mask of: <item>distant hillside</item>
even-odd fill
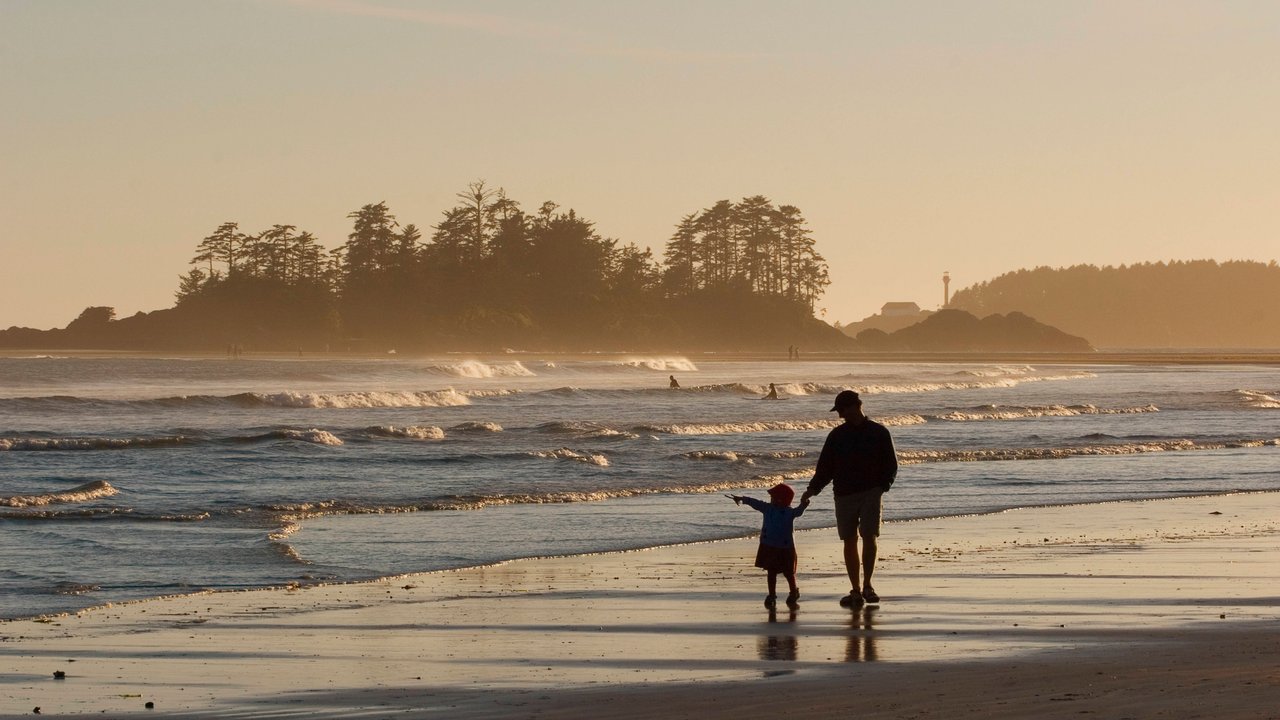
[[[194,303],[116,319],[113,307],[89,307],[64,328],[43,330],[21,327],[0,330],[0,348],[220,352],[234,347],[245,351],[304,352],[381,352],[500,351],[508,348],[555,352],[607,351],[754,352],[782,352],[789,344],[809,353],[849,350],[855,342],[833,327],[811,316],[805,306],[742,292],[717,294],[703,292],[693,297],[669,300],[648,314],[619,315],[577,334],[568,334],[563,328],[543,327],[527,316],[479,311],[468,316],[469,326],[445,332],[377,339],[351,338],[324,324],[327,315],[308,310],[304,303],[231,306],[225,303],[210,307]]]
[[[956,292],[949,306],[981,315],[1018,311],[1070,333],[1086,337],[1099,348],[1280,348],[1280,264],[1245,261],[1217,262],[1209,260],[1145,263],[1121,267],[1083,265],[1054,269],[1046,267],[1012,272]]]
[[[1039,322],[1021,313],[993,314],[980,319],[965,311],[950,309],[933,313],[917,324],[889,333],[876,329],[865,330],[856,336],[858,351],[962,352],[1091,352],[1093,348],[1088,341]]]

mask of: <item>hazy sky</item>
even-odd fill
[[[680,217],[722,200],[758,194],[802,208],[834,280],[820,304],[829,320],[856,321],[890,301],[941,302],[941,273],[950,270],[953,290],[1022,267],[1203,258],[1273,260],[1280,254],[1280,3],[1214,1],[901,2],[699,0],[483,2],[383,0],[0,0],[0,326],[62,327],[88,305],[112,305],[120,316],[167,307],[197,243],[225,220],[253,233],[280,222],[314,232],[329,248],[345,241],[352,209],[385,200],[399,220],[428,228],[468,182],[482,178],[531,209],[550,199],[595,222],[602,235],[661,251]]]

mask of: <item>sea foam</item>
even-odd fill
[[[406,392],[355,392],[331,394],[288,392],[269,394],[253,394],[261,405],[292,408],[388,408],[411,407],[444,407],[470,405],[471,401],[467,396],[450,388],[446,390]]]
[[[182,436],[165,436],[163,437],[145,437],[123,438],[97,437],[18,438],[0,438],[0,451],[57,451],[80,450],[112,450],[138,448],[178,446],[189,442],[189,438]]]
[[[1280,392],[1265,393],[1267,392],[1240,389],[1237,392],[1247,406],[1258,409],[1280,409],[1280,398],[1274,397],[1280,394]]]
[[[498,377],[533,377],[537,375],[518,361],[503,363],[488,363],[475,360],[467,360],[456,363],[438,364],[428,366],[424,369],[429,372],[462,378],[480,379]]]
[[[1089,415],[1137,414],[1159,412],[1159,408],[1154,405],[1114,408],[1101,408],[1088,404],[1083,405],[1009,406],[990,405],[933,415],[926,415],[926,419],[953,421],[1010,420],[1044,417],[1067,417]]]
[[[633,357],[620,360],[615,364],[623,366],[664,372],[696,372],[698,369],[696,365],[688,359],[679,357],[668,358],[664,357],[647,357],[637,358]]]
[[[552,459],[572,460],[607,468],[610,464],[606,456],[598,453],[580,452],[567,448],[560,448],[555,450],[539,451],[530,451],[528,455],[541,458]]]
[[[438,440],[445,438],[445,433],[442,428],[435,426],[376,426],[368,429],[369,434],[390,437],[423,440]]]
[[[307,430],[284,429],[272,434],[285,439],[302,441],[316,444],[332,446],[340,446],[345,443],[339,438],[326,430],[312,428]]]
[[[51,504],[85,502],[115,495],[119,493],[117,489],[105,480],[97,480],[77,486],[68,490],[52,492],[34,495],[0,497],[0,506],[15,507],[26,507],[43,506]]]

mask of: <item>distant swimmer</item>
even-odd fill
[[[769,383],[769,391],[767,395],[762,398],[768,400],[778,400],[779,398],[776,388],[775,383]]]
[[[669,387],[672,389],[679,389],[680,386],[674,375],[669,375]]]

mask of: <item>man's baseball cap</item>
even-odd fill
[[[850,390],[843,390],[836,395],[831,411],[836,411],[847,406],[860,403],[860,398],[857,392]]]

